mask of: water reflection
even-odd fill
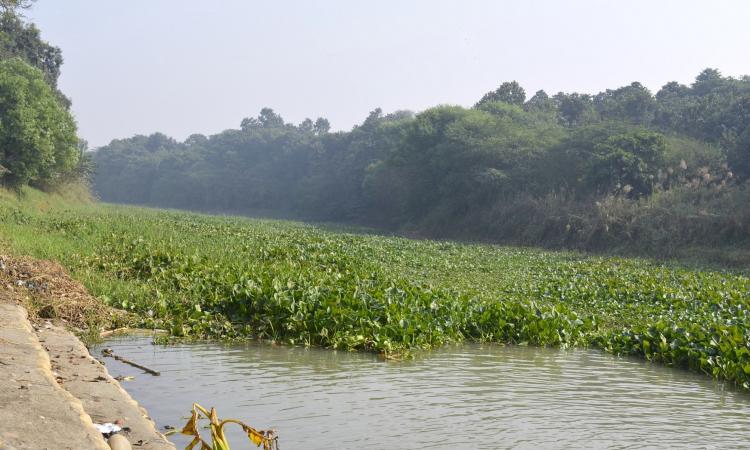
[[[259,428],[277,428],[283,449],[486,448],[666,448],[683,447],[708,448],[743,447],[750,443],[750,395],[729,390],[702,376],[591,351],[472,345],[443,348],[411,362],[383,363],[375,355],[300,348],[278,347],[254,343],[237,345],[199,344],[164,347],[151,345],[149,339],[129,337],[106,342],[116,353],[161,371],[162,377],[152,377],[107,358],[111,375],[136,375],[137,379],[124,385],[160,425],[181,426],[194,400],[205,406],[216,406],[222,417],[238,417]],[[233,434],[233,442],[242,442],[239,432]]]

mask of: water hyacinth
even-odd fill
[[[590,346],[618,354],[639,356],[660,363],[699,371],[750,390],[750,282],[745,274],[665,266],[642,260],[582,256],[574,253],[429,241],[331,231],[297,223],[208,216],[121,207],[97,207],[8,215],[2,224],[13,245],[26,252],[60,260],[99,297],[114,306],[137,313],[141,326],[166,329],[173,338],[257,338],[289,344],[378,352],[391,359],[465,340],[544,346]]]

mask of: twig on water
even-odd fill
[[[103,350],[102,351],[102,355],[113,358],[124,363],[140,369],[152,375],[156,376],[160,376],[160,372],[157,371],[144,366],[117,355],[116,356],[112,350],[108,348]]]

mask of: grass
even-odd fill
[[[21,201],[8,194],[0,195],[0,238],[12,252],[59,261],[95,295],[110,305],[136,313],[143,326],[167,329],[172,336],[200,338],[263,338],[287,343],[381,352],[392,357],[449,343],[470,340],[549,346],[590,346],[614,353],[633,355],[705,373],[750,390],[750,281],[745,272],[687,268],[636,259],[615,258],[520,248],[427,241],[342,232],[291,222],[212,216],[141,208],[68,202],[31,191]]]

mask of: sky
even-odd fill
[[[377,0],[283,0],[267,1],[245,0],[39,0],[26,16],[38,25],[45,40],[62,48],[65,61],[59,85],[72,100],[80,135],[96,148],[114,139],[159,131],[181,140],[194,133],[211,134],[238,127],[243,118],[256,116],[262,107],[271,107],[291,123],[322,116],[330,120],[334,130],[349,130],[378,106],[386,112],[402,109],[417,111],[439,104],[470,105],[505,81],[517,80],[531,97],[536,90],[593,93],[639,81],[654,91],[672,79],[688,85],[703,68],[713,67],[730,76],[750,75],[750,1],[744,0],[565,0]]]

